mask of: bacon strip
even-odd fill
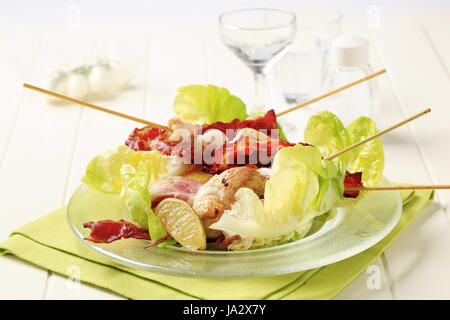
[[[251,128],[257,130],[267,130],[266,134],[271,135],[271,130],[277,129],[277,125],[276,116],[274,110],[269,110],[263,117],[259,117],[252,119],[245,120],[235,119],[229,123],[219,122],[214,123],[207,125],[202,125],[202,134],[211,129],[216,129],[221,131],[227,135],[227,130],[232,130],[236,133],[240,129],[247,128]],[[233,136],[229,137],[230,139],[235,138]]]
[[[148,126],[141,128],[136,128],[130,135],[126,141],[125,144],[133,150],[138,151],[147,151],[156,150],[160,153],[164,155],[177,155],[182,157],[184,153],[184,150],[174,150],[178,143],[178,141],[173,141],[169,140],[170,134],[171,133],[166,130]]]
[[[271,138],[267,136],[261,138],[257,136],[247,135],[242,135],[237,138],[237,140],[226,144],[220,150],[216,150],[211,166],[207,171],[211,173],[219,173],[233,167],[240,166],[248,164],[252,164],[258,167],[270,167],[277,152],[283,148],[293,146],[296,144],[276,138]],[[305,146],[309,144],[298,143]]]
[[[211,162],[206,163],[202,156],[205,171],[212,173],[219,173],[233,167],[251,164],[260,167],[269,167],[271,164],[276,153],[281,149],[285,147],[294,146],[295,144],[273,137],[273,136],[268,139],[259,139],[252,136],[248,136],[242,135],[239,139],[225,144],[214,152]],[[126,141],[126,145],[132,149],[138,151],[156,150],[165,155],[175,155],[194,159],[194,148],[188,150],[178,146],[178,142],[169,140],[170,132],[162,129],[154,128],[148,126],[141,129],[136,128]],[[227,129],[234,129],[234,135],[228,138],[233,139],[235,134],[241,129],[248,128],[259,130],[267,130],[267,135],[272,136],[272,130],[277,129],[276,115],[272,109],[262,117],[246,120],[235,119],[229,123],[219,122],[202,126],[201,130],[202,134],[211,129],[218,129],[226,134]],[[345,186],[362,186],[361,177],[361,173],[347,173],[344,182]],[[359,195],[359,191],[346,191],[343,196],[355,198]],[[190,197],[184,199],[181,195],[179,198],[186,201],[190,201]],[[156,198],[156,203],[164,199],[164,197],[160,199]],[[310,145],[303,143],[298,143],[302,145]]]
[[[165,155],[175,155],[181,157],[186,157],[194,159],[194,150],[191,144],[183,145],[179,145],[180,141],[174,141],[170,139],[172,133],[166,130],[148,126],[141,128],[136,128],[130,135],[124,144],[136,151],[147,151],[156,150]],[[203,125],[198,133],[202,134],[211,129],[216,129],[229,134],[228,139],[232,139],[239,129],[246,128],[252,128],[256,130],[266,130],[268,135],[272,135],[272,130],[277,129],[276,115],[274,111],[270,109],[264,116],[246,120],[235,119],[229,123],[219,122],[207,125]],[[231,129],[232,135],[231,133],[226,130]]]
[[[118,221],[108,220],[100,220],[102,221],[84,223],[84,228],[90,228],[91,232],[89,237],[83,239],[96,243],[110,243],[117,240],[131,238],[149,240],[151,240],[148,231],[133,224],[122,219]]]
[[[362,178],[362,172],[351,173],[347,171],[345,176],[344,183],[344,188],[351,187],[362,187],[363,185],[361,180]],[[360,191],[359,190],[349,191],[345,190],[347,191],[344,191],[344,197],[355,198],[359,195]]]

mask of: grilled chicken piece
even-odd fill
[[[210,129],[202,134],[202,126],[191,123],[176,117],[169,120],[168,125],[172,132],[169,137],[169,141],[179,142],[185,145],[186,148],[198,153],[197,157],[200,157],[201,162],[211,163],[213,157],[216,149],[223,146],[227,141],[226,135],[218,129]],[[208,159],[202,159],[203,155],[209,157]]]
[[[173,118],[171,118],[168,122],[168,127],[174,132],[178,130],[184,130],[192,135],[194,135],[196,125],[190,122],[179,119],[181,118],[175,117]]]
[[[263,196],[266,182],[266,178],[255,169],[244,166],[242,167],[234,167],[214,176],[205,184],[199,189],[194,199],[193,208],[202,220],[208,238],[214,239],[221,235],[221,231],[209,229],[209,226],[217,221],[225,210],[230,209],[235,200],[235,193],[241,188],[245,187],[253,190],[259,197]]]

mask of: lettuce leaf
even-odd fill
[[[137,169],[138,164],[142,161],[148,164],[151,169],[151,180],[156,180],[160,178],[160,176],[165,175],[167,171],[164,158],[156,151],[134,151],[125,145],[121,145],[97,156],[91,160],[86,170],[85,175],[82,179],[83,183],[96,190],[102,192],[117,194],[121,192],[123,183],[120,171],[123,165],[128,164]]]
[[[337,152],[376,133],[377,129],[374,121],[366,117],[361,117],[357,119],[345,128],[342,123],[335,115],[328,111],[322,111],[310,118],[304,133],[304,141],[319,148],[325,158]],[[384,154],[381,139],[377,138],[336,158],[342,161],[347,171],[352,172],[362,172],[362,181],[365,186],[372,186],[377,185],[383,173],[384,165]]]
[[[288,140],[285,134],[283,129],[279,123],[277,123],[277,128],[279,131],[279,137],[281,140],[288,141]]]
[[[222,88],[212,85],[192,85],[188,86],[180,87],[174,101],[173,108],[175,112],[180,118],[184,120],[202,124],[210,124],[218,121],[229,122],[236,118],[243,120],[247,118],[246,107],[242,100],[231,94],[226,88]]]
[[[124,198],[126,205],[129,211],[131,220],[143,228],[148,229],[149,225],[148,221],[149,207],[151,211],[151,200],[147,189],[150,179],[150,168],[142,160],[135,169],[131,164],[124,164],[120,170],[120,174],[123,182],[121,197]]]
[[[342,169],[336,163],[322,159],[321,153],[316,147],[297,145],[292,147],[283,148],[276,154],[272,168],[271,175],[265,186],[264,205],[252,190],[245,188],[239,189],[235,195],[236,201],[211,228],[221,230],[230,235],[235,234],[240,235],[241,239],[233,242],[229,249],[245,249],[278,244],[303,237],[310,229],[314,218],[330,210],[342,196],[343,190],[343,178]]]
[[[151,239],[159,239],[167,235],[167,233],[163,227],[161,221],[154,213],[151,208],[151,200],[148,188],[151,176],[151,169],[148,163],[140,161],[136,168],[129,164],[124,164],[120,170],[120,174],[123,182],[121,196],[124,200],[129,211],[131,220],[144,229],[148,229]]]
[[[235,119],[245,120],[249,117],[260,117],[264,116],[265,112],[254,112],[249,115],[246,112],[246,107],[242,100],[235,96],[230,94],[226,88],[222,88],[212,85],[191,85],[178,88],[178,93],[174,101],[173,108],[176,114],[184,120],[201,124],[209,124],[220,121],[223,122],[230,122]],[[287,138],[281,126],[277,123],[280,139],[287,141]]]
[[[160,219],[154,214],[151,208],[151,199],[148,190],[149,183],[167,174],[166,162],[165,158],[156,151],[134,151],[126,146],[122,145],[97,156],[89,162],[85,175],[82,179],[83,183],[96,190],[105,193],[120,194],[124,201],[128,209],[132,221],[142,228],[148,229],[151,239],[160,239],[167,234],[161,223]],[[168,244],[173,244],[173,238],[159,245],[164,246]]]
[[[283,151],[280,156],[275,157],[271,172],[271,178],[266,185],[266,191],[272,189],[268,194],[269,197],[278,192],[284,192],[278,187],[287,182],[281,178],[284,174],[288,181],[290,175],[298,175],[299,180],[305,177],[301,172],[306,165],[306,171],[311,171],[314,175],[314,179],[316,179],[319,187],[315,197],[310,201],[302,204],[309,206],[321,215],[331,209],[337,201],[341,198],[344,191],[343,184],[343,180],[345,176],[345,172],[340,162],[333,163],[332,161],[323,160],[319,149],[309,146],[295,145],[297,146],[285,148],[279,151]],[[269,206],[277,202],[281,201],[281,193],[279,198],[269,202],[265,194],[265,204]]]
[[[349,135],[339,118],[329,111],[322,111],[313,116],[310,117],[304,132],[304,141],[319,148],[324,158],[326,158],[331,155],[351,144]],[[352,153],[346,153],[338,158],[346,165],[350,163],[352,159]]]
[[[376,138],[352,150],[353,156],[353,161],[349,168],[349,172],[362,172],[362,181],[365,186],[374,186],[378,183],[382,176],[384,167],[384,155],[382,143],[380,138]],[[351,123],[346,129],[350,138],[350,145],[365,139],[377,133],[377,129],[374,121],[366,117],[360,117]]]

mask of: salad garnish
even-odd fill
[[[118,194],[124,199],[130,214],[130,219],[139,227],[149,230],[150,238],[163,241],[159,246],[178,243],[191,250],[204,249],[203,238],[216,243],[216,247],[232,250],[243,250],[277,245],[303,238],[310,230],[315,218],[331,212],[339,205],[352,205],[360,198],[359,191],[343,192],[346,186],[375,186],[383,173],[384,158],[381,141],[377,139],[331,161],[326,157],[376,132],[376,127],[372,119],[361,117],[345,128],[337,117],[329,112],[322,112],[310,118],[305,133],[305,142],[292,143],[281,138],[275,112],[271,110],[264,114],[248,117],[243,102],[223,88],[195,85],[180,88],[174,103],[174,109],[178,116],[169,121],[167,130],[147,126],[141,129],[135,129],[126,142],[126,146],[120,146],[94,158],[89,165],[82,182],[99,191]],[[190,239],[198,239],[195,244],[185,244],[187,229]],[[183,217],[190,221],[183,229]],[[347,198],[353,198],[353,202],[342,201]]]
[[[242,101],[229,93],[226,89],[213,86],[189,86],[181,89],[173,107],[180,117],[169,120],[169,126],[165,126],[89,103],[25,83],[24,87],[55,97],[130,120],[146,124],[145,128],[135,130],[127,142],[133,152],[154,151],[161,155],[161,162],[167,164],[167,171],[162,176],[180,176],[187,180],[179,185],[188,185],[195,182],[206,184],[199,187],[193,202],[203,188],[210,187],[208,183],[213,177],[246,167],[258,172],[246,176],[272,178],[271,165],[276,162],[279,151],[297,146],[319,148],[324,154],[338,144],[346,147],[332,154],[322,155],[322,160],[333,160],[340,174],[330,180],[330,184],[322,184],[318,194],[343,188],[342,199],[335,206],[352,206],[361,198],[360,191],[367,197],[368,191],[383,190],[450,189],[450,185],[373,186],[381,177],[384,164],[384,157],[379,137],[431,111],[428,108],[373,135],[367,132],[376,132],[375,123],[370,119],[361,117],[345,129],[335,116],[330,113],[320,113],[310,121],[310,127],[320,127],[324,129],[324,136],[314,130],[305,133],[306,140],[315,141],[314,146],[309,143],[288,143],[278,122],[275,129],[259,119],[255,121],[264,124],[270,134],[256,130],[248,122],[246,127],[237,124],[257,118],[270,118],[275,113],[247,115]],[[120,193],[130,211],[130,217],[149,229],[150,236],[160,234],[149,246],[157,244],[163,246],[178,242],[165,231],[177,225],[161,225],[161,220],[153,213],[152,198],[147,193],[148,187],[160,178],[156,169],[155,180],[151,169],[145,159],[139,160],[136,167],[135,158],[130,156],[131,164],[113,160],[105,165],[108,170],[102,170],[102,155],[92,161],[83,180],[89,186],[101,192],[117,194],[117,188],[121,189]],[[219,229],[213,230],[210,226],[221,221],[222,215],[226,214],[238,200],[239,192],[246,193],[245,189],[258,190],[235,184],[235,192],[228,194],[228,204],[219,202],[206,202],[210,207],[207,211],[215,214],[202,216],[202,223],[205,230],[215,234],[217,248],[238,249],[255,247],[254,239],[248,237],[244,246],[233,246],[243,238],[238,234],[229,235]],[[305,234],[298,236],[288,233],[276,239],[269,239],[268,244],[259,242],[256,247],[267,245],[271,246],[311,234],[320,229],[326,219],[333,216],[334,207],[328,212],[318,215]],[[283,111],[278,116],[291,112],[385,72],[381,71]],[[186,196],[191,200],[197,188],[193,186],[173,193],[174,199],[169,196],[166,200],[178,200]],[[229,160],[224,167],[214,168],[212,160],[218,153],[218,159]],[[219,128],[227,128],[226,122],[233,122],[229,129],[234,131],[230,136],[227,129],[223,132]],[[238,137],[228,149],[223,147],[229,143],[228,137]],[[226,178],[220,182],[226,187],[233,185]],[[230,157],[222,158],[220,152],[229,151]],[[206,125],[211,125],[216,128],[202,130]],[[257,197],[263,205],[265,195]],[[113,150],[106,153],[106,159],[112,155]],[[118,166],[120,179],[116,179]],[[266,162],[261,161],[261,151]],[[129,153],[124,148],[123,153]]]

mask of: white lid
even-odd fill
[[[332,62],[336,65],[342,67],[355,67],[364,66],[368,65],[369,45],[368,41],[364,38],[356,36],[347,36],[341,36],[335,39],[332,43]]]

